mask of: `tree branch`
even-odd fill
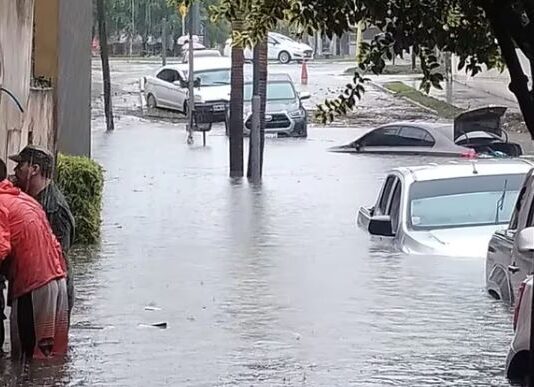
[[[483,5],[494,31],[500,47],[502,55],[507,65],[511,80],[509,87],[510,91],[515,94],[517,99],[527,127],[534,140],[534,101],[528,88],[528,79],[523,70],[517,55],[516,49],[508,28],[509,27],[504,8],[501,3],[487,1]]]

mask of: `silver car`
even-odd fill
[[[489,240],[494,232],[508,223],[521,185],[525,176],[531,167],[530,163],[520,160],[485,159],[471,162],[466,161],[452,162],[442,165],[431,165],[415,167],[396,168],[389,173],[380,192],[376,204],[372,207],[362,207],[359,211],[357,223],[373,235],[389,237],[401,251],[412,254],[422,254],[483,257],[486,253]]]
[[[331,151],[345,153],[406,154],[413,154],[451,157],[456,156],[482,155],[519,157],[523,152],[519,145],[508,141],[508,137],[501,125],[501,119],[506,111],[506,107],[486,107],[462,113],[451,123],[403,122],[397,122],[381,126],[366,133],[349,144],[332,148]]]

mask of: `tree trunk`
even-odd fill
[[[262,172],[263,162],[263,156],[265,140],[265,130],[266,98],[266,86],[268,67],[267,52],[268,48],[267,41],[264,39],[256,44],[254,48],[253,79],[253,95],[260,97],[260,177]],[[252,171],[253,167],[252,163],[251,152],[249,152],[247,175],[249,179],[252,175]]]
[[[512,38],[509,33],[507,20],[503,11],[500,6],[488,2],[484,7],[496,36],[503,57],[508,69],[511,80],[509,87],[510,91],[516,96],[527,128],[534,140],[534,101],[528,87],[528,78],[524,72],[516,52],[516,47]]]
[[[244,123],[243,118],[243,97],[244,75],[244,57],[243,48],[236,46],[232,47],[231,83],[229,133],[230,147],[230,177],[242,177],[244,173],[243,140],[243,127]],[[242,27],[242,22],[238,20],[233,22],[232,30],[237,31],[241,31]]]
[[[268,63],[268,47],[267,38],[258,43],[259,49],[258,55],[259,59],[259,94],[261,99],[260,116],[260,174],[263,174],[265,139],[266,117],[267,93]]]
[[[111,91],[111,86],[109,61],[106,26],[104,0],[97,0],[97,9],[99,32],[101,59],[102,63],[104,98],[104,105],[107,129],[109,131],[114,130],[114,124],[112,108]]]

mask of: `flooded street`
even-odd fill
[[[106,168],[102,247],[92,255],[81,254],[76,261],[77,304],[73,316],[70,358],[62,368],[63,384],[82,386],[256,386],[293,385],[318,386],[506,386],[503,376],[504,359],[511,336],[511,315],[507,309],[484,294],[483,259],[401,256],[354,226],[357,207],[374,202],[385,170],[399,164],[421,163],[427,160],[345,155],[326,152],[326,148],[354,137],[355,132],[344,129],[312,129],[308,140],[268,139],[266,154],[266,174],[263,186],[254,188],[245,182],[231,182],[227,177],[227,140],[220,128],[208,136],[208,147],[187,148],[183,128],[122,118],[115,133],[94,132],[94,155]],[[27,385],[46,385],[59,379],[48,368],[31,370]],[[166,321],[167,329],[142,326]]]
[[[65,363],[33,367],[23,372],[0,360],[0,379],[7,386],[348,386],[506,386],[503,365],[512,335],[511,310],[486,295],[484,288],[484,259],[408,256],[395,252],[386,242],[372,239],[355,225],[359,206],[373,204],[388,168],[436,161],[428,158],[335,154],[327,148],[348,142],[373,125],[400,119],[438,119],[402,100],[371,87],[357,110],[358,128],[310,128],[308,140],[267,138],[264,183],[260,186],[228,179],[228,141],[220,124],[208,134],[208,147],[202,148],[199,134],[193,147],[187,146],[184,125],[146,120],[133,116],[136,81],[148,67],[141,64],[133,74],[123,71],[124,79],[118,74],[114,101],[119,112],[114,133],[105,133],[98,101],[94,101],[93,157],[105,167],[105,188],[101,245],[91,251],[79,250],[73,260],[77,299],[73,315],[69,356]],[[343,85],[347,80],[337,68],[310,87],[318,99],[328,95],[327,85]],[[152,325],[167,323],[166,328]]]

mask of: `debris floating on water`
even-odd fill
[[[139,324],[139,327],[148,328],[152,328],[167,329],[167,322],[159,322],[161,323],[146,324]]]

